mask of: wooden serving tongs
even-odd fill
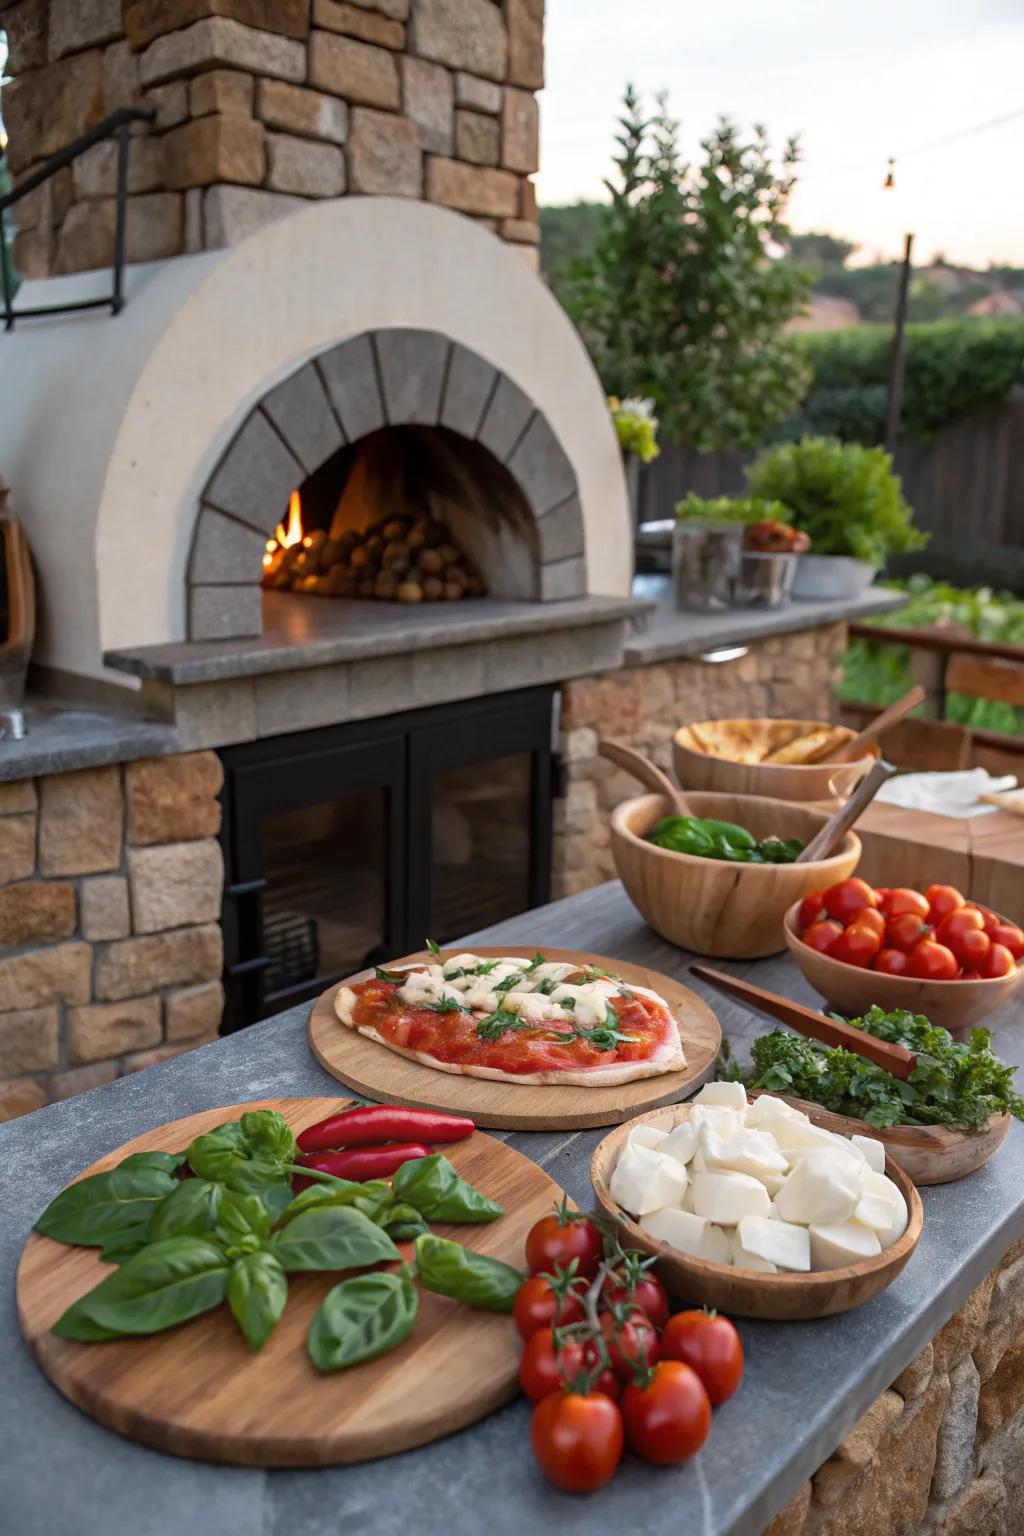
[[[719,992],[736,998],[754,1012],[787,1025],[796,1031],[830,1047],[841,1047],[859,1055],[900,1079],[907,1079],[917,1066],[917,1056],[898,1044],[884,1041],[841,1022],[826,1017],[800,1004],[733,976],[700,964],[694,964],[690,966],[691,974]]]
[[[651,791],[668,799],[678,817],[691,818],[695,815],[684,794],[658,766],[640,752],[623,744],[607,739],[599,739],[598,753],[623,768]]]
[[[812,753],[807,762],[815,764],[840,764],[858,761],[889,730],[903,719],[925,699],[925,691],[918,685],[914,685],[908,692],[882,711],[857,734],[838,746],[833,746],[831,740],[825,743],[818,753]]]

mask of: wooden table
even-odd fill
[[[904,885],[922,889],[932,883],[951,884],[970,897],[1019,922],[1024,920],[1024,817],[997,809],[987,816],[959,819],[877,802],[863,816],[856,829],[865,849],[857,873],[873,884],[883,886]]]

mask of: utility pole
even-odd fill
[[[911,266],[913,235],[909,233],[905,235],[904,255],[900,275],[887,388],[885,426],[885,445],[890,454],[894,451],[898,443],[905,367],[905,329]]]

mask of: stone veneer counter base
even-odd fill
[[[799,1495],[795,1518],[774,1528],[781,1533],[852,1531],[858,1536],[925,1532],[919,1515],[896,1521],[890,1504],[873,1523],[866,1517],[894,1492],[904,1496],[922,1483],[921,1512],[930,1486],[948,1503],[950,1489],[973,1488],[974,1423],[938,1423],[970,1356],[954,1369],[935,1340],[933,1387],[908,1381],[933,1339],[1024,1234],[1024,1129],[1016,1125],[996,1158],[966,1182],[923,1191],[927,1219],[919,1247],[891,1290],[855,1312],[809,1324],[741,1323],[748,1363],[741,1391],[716,1414],[710,1441],[695,1460],[681,1469],[655,1470],[628,1457],[613,1482],[594,1499],[572,1502],[547,1485],[533,1465],[528,1440],[529,1406],[522,1398],[471,1429],[423,1450],[354,1467],[275,1473],[212,1466],[155,1454],[100,1427],[61,1398],[39,1372],[19,1335],[11,1298],[20,1249],[39,1211],[78,1170],[145,1129],[192,1112],[272,1095],[330,1093],[335,1085],[307,1052],[303,1006],[144,1073],[0,1127],[0,1156],[11,1177],[0,1210],[0,1286],[7,1301],[0,1318],[0,1353],[6,1365],[0,1407],[0,1500],[6,1528],[20,1536],[130,1536],[144,1507],[149,1536],[216,1536],[250,1529],[266,1536],[331,1536],[371,1509],[381,1536],[415,1527],[426,1536],[478,1536],[483,1508],[490,1536],[509,1536],[549,1527],[570,1534],[634,1529],[641,1508],[649,1536],[757,1536],[792,1495]],[[646,929],[618,885],[609,885],[476,934],[476,941],[534,948],[553,940],[631,959],[682,978],[688,958]],[[514,1135],[511,1142],[545,1167],[581,1205],[590,1203],[589,1157],[601,1133]],[[856,1449],[853,1441],[880,1405],[908,1422],[869,1492],[837,1499],[836,1484]],[[1016,1304],[1008,1287],[1023,1262],[1019,1257],[997,1276],[984,1349],[1012,1364]],[[758,982],[810,1001],[810,994],[787,957],[744,968]],[[742,1051],[762,1026],[737,1006],[714,999],[726,1031]],[[1012,1057],[1013,1032],[1008,1017],[995,1019],[996,1048]],[[995,1382],[1005,1370],[973,1343],[980,1373]],[[955,1529],[1005,1531],[992,1524]]]

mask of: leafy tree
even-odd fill
[[[541,259],[543,268],[553,292],[563,301],[569,273],[575,263],[592,255],[608,210],[606,203],[578,202],[570,205],[540,207]]]
[[[808,232],[790,235],[787,244],[788,254],[794,260],[820,267],[844,267],[847,260],[858,248],[857,243],[840,238],[824,232]]]
[[[681,162],[677,126],[660,98],[654,115],[645,117],[637,93],[628,87],[618,136],[617,175],[607,186],[612,199],[591,256],[580,259],[571,272],[565,298],[611,395],[652,397],[667,436],[705,450],[753,446],[802,399],[809,379],[808,366],[781,327],[802,308],[811,275],[793,263],[774,259],[773,250],[789,236],[784,220],[799,151],[795,140],[789,140],[777,167],[764,128],[756,127],[751,143],[725,118],[702,144],[703,161],[694,167]]]

